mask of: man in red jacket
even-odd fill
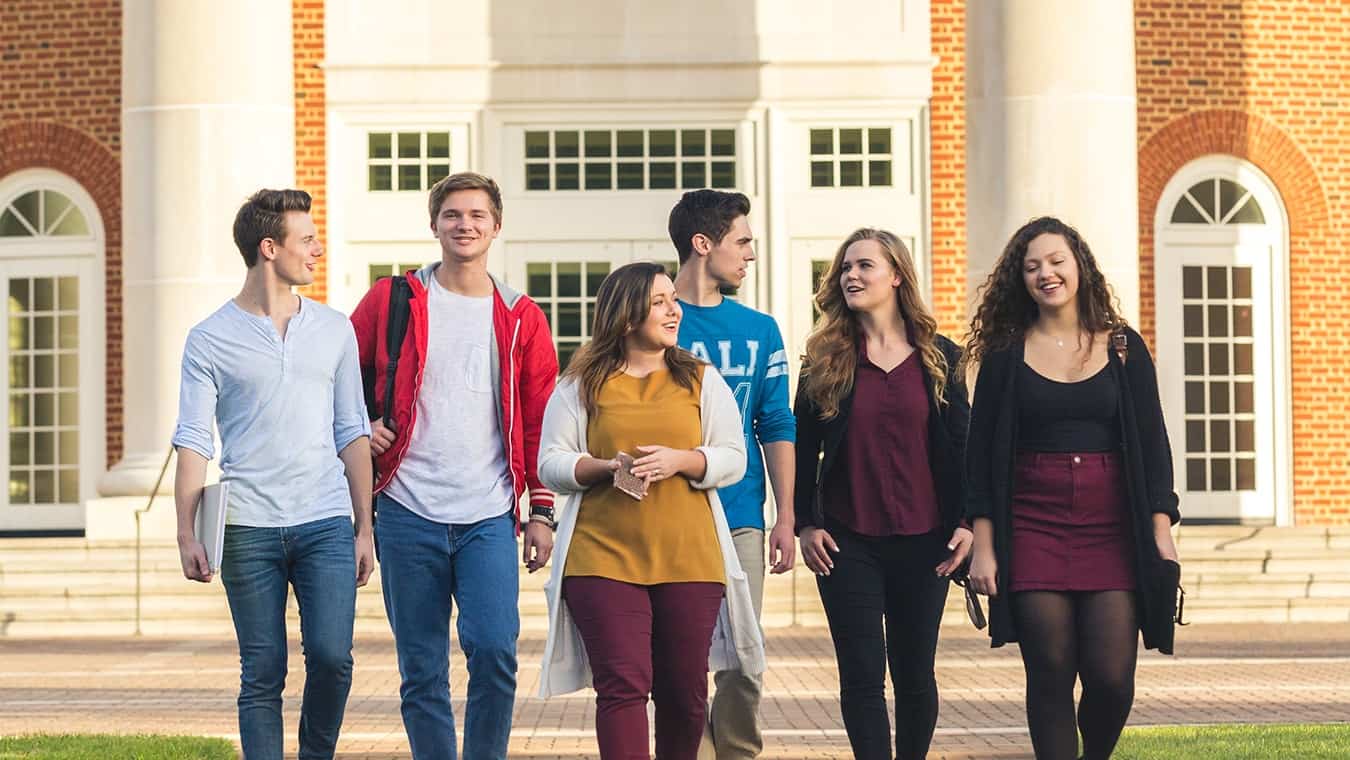
[[[410,289],[407,326],[396,365],[392,405],[385,410],[383,397],[389,353],[386,345],[392,278],[379,280],[352,313],[363,374],[374,377],[375,405],[371,447],[376,456],[376,539],[386,611],[394,634],[401,675],[402,714],[414,759],[455,759],[457,750],[448,679],[449,621],[453,604],[459,604],[458,634],[469,672],[463,747],[465,758],[506,759],[516,686],[519,583],[514,559],[522,493],[528,488],[530,509],[524,528],[524,562],[532,573],[548,561],[553,545],[553,494],[538,481],[536,467],[543,412],[559,371],[546,315],[533,301],[490,276],[486,264],[488,252],[501,227],[502,202],[495,181],[475,173],[459,173],[439,181],[429,193],[430,226],[441,247],[441,260],[404,276]]]

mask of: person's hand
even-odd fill
[[[366,586],[375,567],[375,557],[373,535],[368,531],[356,533],[354,540],[354,547],[357,573],[356,578],[356,584],[357,588]]]
[[[1160,526],[1155,524],[1155,540],[1160,556],[1164,559],[1179,563],[1179,554],[1177,549],[1169,526]]]
[[[178,541],[182,571],[186,579],[205,583],[209,583],[213,577],[203,544],[194,537],[180,537]]]
[[[984,549],[977,547],[973,553],[968,583],[971,590],[990,597],[996,597],[998,593],[996,582],[997,566],[997,560],[992,548]]]
[[[838,553],[839,549],[837,544],[825,528],[807,527],[800,532],[800,543],[802,556],[804,564],[818,576],[829,576],[833,567],[833,561],[828,552]]]
[[[784,573],[792,569],[795,563],[796,547],[793,526],[789,521],[784,520],[778,522],[770,533],[768,542],[769,558],[771,565],[770,574],[779,574]]]
[[[666,479],[681,473],[688,462],[687,456],[690,451],[655,445],[636,447],[637,451],[645,455],[635,460],[632,471],[635,476],[646,479],[649,483]]]
[[[936,567],[936,571],[939,576],[949,576],[963,565],[973,546],[974,540],[974,534],[970,529],[963,527],[957,527],[952,535],[951,539],[947,545],[947,549],[951,552],[950,556]]]
[[[374,420],[371,424],[372,432],[370,442],[370,446],[373,453],[377,456],[381,455],[392,446],[396,438],[395,433],[384,425],[382,418]]]
[[[533,573],[545,566],[549,560],[553,549],[554,541],[553,530],[545,523],[538,521],[530,521],[524,526],[523,552],[522,559],[529,573]]]

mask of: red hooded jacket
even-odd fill
[[[531,299],[493,278],[494,289],[492,319],[495,338],[492,354],[492,369],[501,404],[497,419],[518,502],[528,486],[531,505],[553,506],[554,494],[540,483],[536,471],[543,412],[556,383],[558,364],[547,317]],[[409,320],[395,380],[392,418],[397,428],[394,444],[375,460],[375,492],[383,490],[392,480],[406,452],[416,423],[416,408],[426,362],[428,334],[428,285],[439,262],[405,275],[411,288]],[[391,279],[385,277],[376,283],[357,306],[351,317],[359,348],[359,361],[364,373],[374,367],[377,414],[385,416],[383,393],[388,355],[386,341]]]

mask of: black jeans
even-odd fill
[[[948,578],[938,577],[934,569],[947,555],[946,538],[937,532],[922,535],[879,538],[860,536],[831,521],[827,528],[841,550],[832,556],[834,566],[830,575],[816,578],[834,644],[839,668],[841,711],[854,756],[858,760],[921,759],[926,756],[938,718],[938,693],[934,670],[938,633],[949,584]],[[889,664],[895,700],[895,752],[893,756],[884,692],[886,668]]]

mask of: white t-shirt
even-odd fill
[[[492,319],[492,297],[468,297],[448,291],[433,276],[428,291],[428,354],[416,407],[416,418],[409,447],[385,493],[417,515],[442,524],[466,524],[501,515],[513,506],[514,492],[503,443],[491,363],[493,334]]]

